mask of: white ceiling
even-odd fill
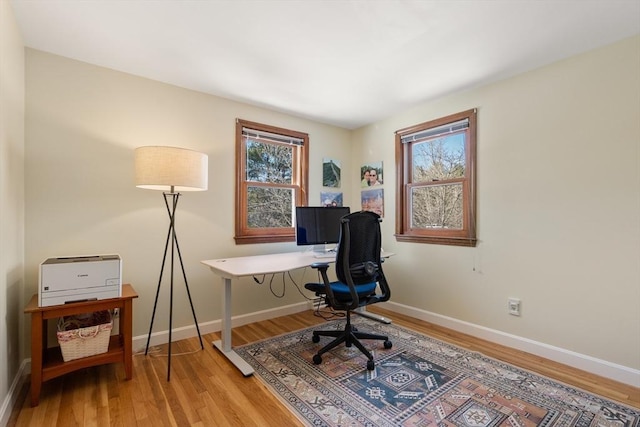
[[[502,79],[640,33],[640,0],[341,0],[11,0],[26,46],[94,64],[207,93],[351,129],[379,120],[417,104],[451,93]]]

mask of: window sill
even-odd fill
[[[422,236],[399,234],[395,234],[395,237],[398,242],[419,243],[428,244],[434,244],[469,247],[475,247],[477,243],[477,238],[453,237],[427,236]]]
[[[280,236],[239,236],[234,237],[236,244],[247,244],[268,243],[287,242],[291,242],[295,241],[295,236],[284,236],[280,235]]]

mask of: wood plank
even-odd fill
[[[7,426],[56,426],[60,427],[90,425],[133,426],[225,426],[229,427],[252,426],[301,426],[300,421],[255,376],[246,378],[209,343],[220,338],[218,333],[204,335],[205,349],[201,350],[197,337],[173,343],[171,382],[167,384],[167,344],[151,348],[148,357],[143,352],[133,357],[133,378],[126,382],[123,363],[86,368],[43,383],[39,407],[30,407],[28,396],[28,381],[21,392],[19,403],[12,413]],[[473,351],[478,351],[487,355],[620,402],[640,408],[640,390],[605,378],[529,354],[379,308],[371,307],[370,311],[391,318],[397,324]],[[238,327],[233,330],[234,345],[239,345],[326,322],[309,311]]]

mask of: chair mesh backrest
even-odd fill
[[[380,218],[375,212],[361,211],[344,216],[341,221],[341,234],[336,257],[336,273],[338,280],[344,283],[348,283],[350,279],[355,285],[373,282],[377,280],[377,271],[380,267],[381,243]],[[368,262],[377,267],[373,273],[366,272],[364,267]]]

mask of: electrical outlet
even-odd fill
[[[521,300],[517,298],[508,298],[508,310],[509,314],[516,316],[520,316],[521,314]]]

